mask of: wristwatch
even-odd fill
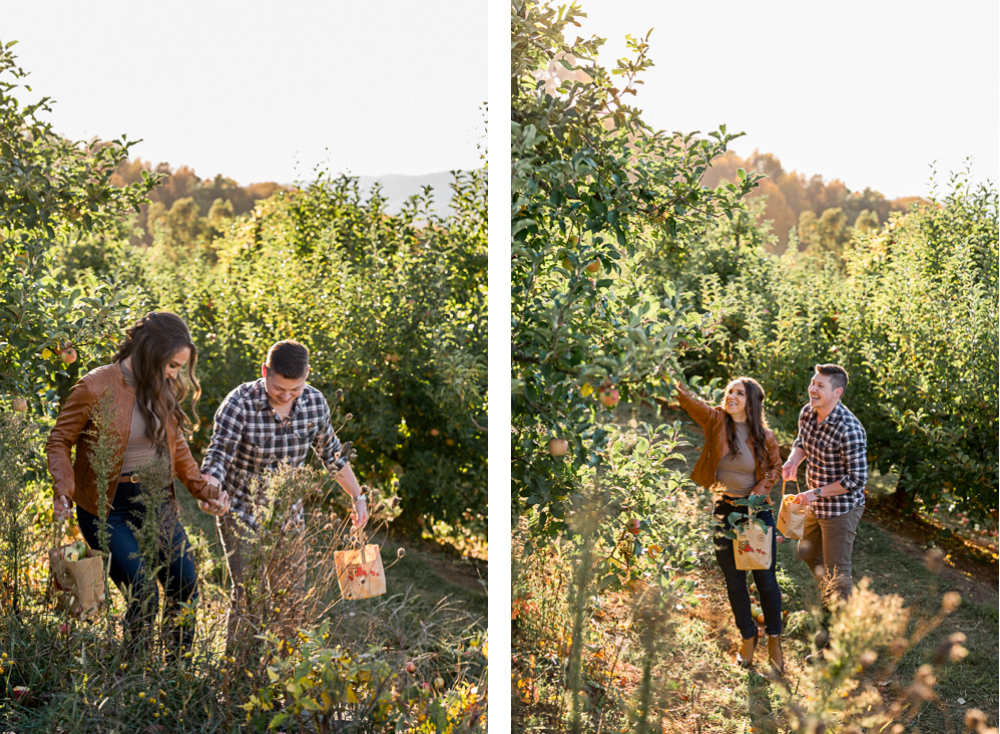
[[[814,494],[815,498],[822,498],[822,488],[817,488],[814,490]]]

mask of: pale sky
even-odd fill
[[[1000,152],[1000,4],[995,0],[964,0],[948,3],[908,0],[850,0],[834,3],[762,0],[757,1],[580,0],[587,17],[577,35],[608,38],[600,59],[607,69],[626,54],[625,34],[642,37],[652,28],[650,56],[656,65],[646,73],[635,102],[653,128],[708,132],[725,123],[729,132],[747,132],[731,149],[745,157],[755,149],[777,155],[785,170],[842,180],[851,190],[876,189],[890,198],[927,194],[930,164],[936,160],[942,186],[950,170],[960,170],[966,157],[973,156],[973,180],[997,183]]]
[[[310,177],[314,166],[328,162],[331,171],[360,175],[421,174],[482,166],[477,145],[484,142],[486,87],[486,0],[381,0],[372,3],[337,0],[262,1],[178,0],[168,3],[50,0],[0,0],[0,42],[19,41],[14,50],[34,92],[57,100],[49,118],[56,131],[72,139],[142,138],[132,154],[150,162],[192,166],[202,179],[221,173],[243,184],[272,180],[284,183]]]

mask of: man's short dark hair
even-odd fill
[[[308,361],[309,353],[307,348],[296,340],[284,340],[276,343],[269,349],[265,364],[268,369],[287,379],[299,379],[306,376],[308,369]]]
[[[847,371],[841,366],[834,364],[819,364],[815,366],[815,372],[830,378],[831,385],[835,389],[839,388],[845,391],[849,381],[849,377]]]

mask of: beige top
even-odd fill
[[[138,400],[134,400],[128,442],[120,473],[125,474],[144,464],[153,460],[157,454],[156,445],[146,436],[146,429],[147,423],[138,406]],[[124,379],[127,385],[134,389],[136,385],[134,375],[123,363],[121,366]]]
[[[716,481],[724,486],[720,488],[727,495],[742,497],[749,496],[756,483],[755,462],[754,456],[746,441],[749,435],[749,423],[735,423],[736,429],[736,436],[734,445],[728,453],[720,459],[716,472]],[[738,448],[740,455],[736,458],[734,448]]]

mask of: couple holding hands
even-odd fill
[[[864,507],[868,471],[866,434],[859,420],[840,402],[848,383],[848,373],[837,364],[816,365],[808,390],[809,401],[799,412],[798,433],[787,461],[782,465],[777,440],[768,428],[763,411],[765,392],[756,380],[744,376],[727,384],[721,406],[711,406],[676,384],[678,402],[705,431],[705,445],[690,479],[717,494],[714,512],[719,527],[714,537],[717,560],[725,577],[728,597],[742,640],[738,661],[742,668],[751,668],[758,639],[757,627],[752,615],[745,571],[736,568],[732,542],[722,534],[731,527],[727,518],[733,511],[746,515],[749,508],[732,504],[734,500],[756,494],[768,497],[777,479],[795,480],[800,462],[807,461],[806,482],[809,489],[795,496],[795,500],[808,505],[804,534],[798,545],[798,555],[810,567],[829,603],[834,598],[847,599],[852,592],[851,561],[854,538]],[[783,674],[781,592],[776,579],[776,532],[772,532],[772,559],[770,568],[752,571],[764,614],[770,666]],[[768,527],[775,528],[774,513],[768,510],[757,515]],[[827,643],[828,633],[817,636],[821,647]]]
[[[146,577],[136,535],[147,516],[133,472],[160,457],[169,458],[170,478],[165,494],[173,500],[173,477],[178,477],[203,510],[215,516],[233,583],[229,620],[230,643],[240,606],[243,574],[241,538],[253,536],[255,499],[251,495],[252,479],[284,461],[302,467],[310,446],[352,501],[354,526],[364,527],[368,519],[366,499],[330,422],[331,411],[323,394],[305,383],[309,372],[307,348],[296,341],[279,341],[270,348],[259,379],[241,385],[229,393],[217,411],[212,439],[201,468],[194,460],[182,432],[188,419],[181,405],[190,391],[192,411],[201,392],[196,375],[197,351],[185,321],[171,312],[150,312],[129,329],[111,364],[90,371],[74,385],[46,442],[47,456],[54,487],[54,513],[56,522],[69,518],[74,503],[81,532],[90,546],[110,554],[110,577],[129,602],[125,617],[126,636],[134,639],[155,616],[158,605],[157,581]],[[175,621],[185,605],[197,601],[197,578],[187,537],[176,512],[160,512],[162,537],[170,541],[161,545],[158,576],[166,594],[165,615],[169,623]],[[93,449],[93,412],[106,394],[114,412],[109,429],[120,447],[120,467],[106,487],[100,487],[91,461]],[[192,647],[194,625],[171,624],[173,652]],[[98,491],[106,492],[108,548],[101,547]]]

